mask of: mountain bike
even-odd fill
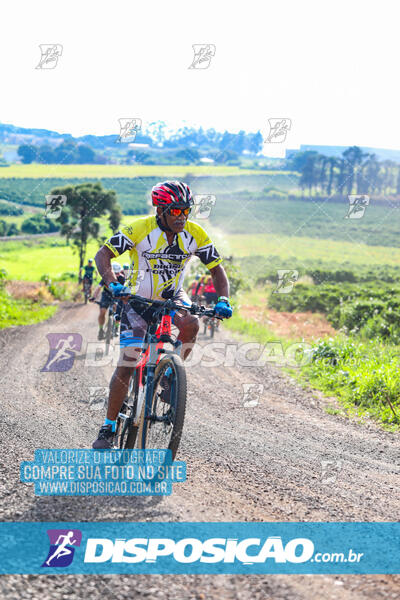
[[[205,316],[203,319],[203,336],[209,334],[212,339],[215,333],[219,328],[219,319],[214,316]],[[214,309],[214,303],[208,304],[206,297],[202,297],[203,301],[205,301],[207,309]]]
[[[107,315],[107,321],[105,335],[105,354],[108,355],[111,342],[112,339],[118,335],[119,329],[119,321],[117,313],[117,307],[116,303],[112,303],[108,308]]]
[[[112,339],[118,335],[119,329],[119,315],[117,311],[117,302],[114,302],[109,305],[107,312],[107,319],[104,338],[105,342],[105,355],[108,355]],[[94,300],[92,301],[100,306],[102,304],[98,301]]]
[[[207,335],[207,333],[209,334],[212,339],[214,336],[215,331],[217,331],[219,327],[219,320],[212,316],[208,317],[204,317],[203,322],[203,335]]]
[[[86,305],[87,303],[91,293],[92,282],[86,277],[84,277],[83,282],[84,302]]]
[[[171,311],[184,309],[194,315],[203,316],[214,316],[214,310],[209,310],[205,307],[194,304],[187,306],[174,302],[174,298],[165,301],[151,300],[135,295],[130,295],[128,301],[134,310],[138,308],[150,308],[144,344],[130,380],[128,391],[117,418],[116,434],[114,438],[114,448],[123,449],[136,447],[140,449],[153,448],[171,450],[173,460],[178,449],[182,433],[186,407],[187,384],[184,363],[180,356],[181,342],[173,337],[171,332],[172,318]],[[162,396],[166,376],[168,380],[170,393],[167,401]],[[171,344],[172,350],[165,349],[164,344]]]

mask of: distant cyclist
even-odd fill
[[[100,310],[98,320],[99,327],[98,336],[98,340],[103,340],[105,337],[104,327],[107,310],[112,303],[115,303],[112,293],[107,286],[104,280],[102,279],[96,289],[91,300],[97,299],[100,292],[102,290],[100,301]],[[119,283],[123,285],[125,282],[125,277],[121,265],[115,262],[111,264],[112,271]]]
[[[190,188],[182,181],[165,181],[152,188],[152,203],[156,210],[156,215],[140,218],[111,237],[98,252],[95,258],[98,269],[104,281],[114,294],[122,294],[128,291],[116,278],[111,268],[111,259],[128,251],[134,268],[129,283],[137,295],[156,300],[174,299],[182,304],[182,310],[174,311],[173,322],[179,331],[178,340],[183,343],[181,357],[184,361],[190,353],[199,329],[199,319],[183,308],[192,304],[182,287],[185,276],[185,268],[192,257],[196,255],[210,272],[219,297],[215,309],[216,314],[224,318],[232,317],[232,310],[229,300],[229,283],[219,253],[203,228],[195,222],[187,220],[194,202]],[[143,345],[148,323],[151,318],[146,310],[137,312],[126,302],[122,311],[120,333],[120,360],[111,381],[106,420],[93,444],[94,449],[108,449],[112,447],[116,425],[116,419],[128,389],[129,381]],[[170,402],[170,375],[167,370],[161,382],[163,402]]]
[[[89,281],[90,286],[88,291],[90,296],[93,282],[93,280],[95,272],[95,267],[93,263],[93,258],[89,258],[87,263],[84,267],[80,269],[79,275],[80,279],[82,277],[82,282],[83,284],[82,291],[85,292],[85,279],[88,283]],[[82,275],[82,270],[84,271],[83,276],[83,278]]]
[[[195,277],[195,280],[191,285],[189,289],[190,297],[192,302],[198,302],[203,292],[204,285],[204,281],[206,277],[205,275],[200,276],[198,273]]]
[[[124,263],[123,266],[123,273],[125,277],[125,278],[127,281],[130,273],[130,265],[128,263]]]
[[[207,305],[209,305],[216,304],[218,300],[218,295],[215,288],[211,277],[208,277],[205,283],[203,290],[203,295],[205,299]]]

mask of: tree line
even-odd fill
[[[105,158],[95,153],[90,146],[79,144],[73,141],[64,141],[54,148],[47,144],[39,146],[31,144],[24,144],[19,146],[17,151],[22,163],[29,164],[33,162],[45,164],[102,164],[106,162]]]
[[[35,163],[50,164],[106,164],[114,161],[110,157],[121,160],[121,149],[126,150],[125,159],[126,164],[136,163],[143,164],[196,164],[202,157],[206,156],[213,159],[215,163],[227,164],[225,163],[239,164],[239,157],[245,152],[255,156],[263,147],[263,139],[261,133],[247,133],[242,130],[237,133],[223,132],[218,132],[214,129],[209,129],[185,127],[167,135],[165,131],[166,124],[162,122],[155,128],[151,129],[151,134],[144,136],[137,135],[136,142],[147,142],[149,147],[145,150],[139,149],[131,150],[127,144],[116,144],[108,145],[108,155],[96,153],[90,145],[92,140],[87,144],[77,142],[73,140],[63,140],[58,146],[27,144],[20,145],[17,151],[22,163],[27,164]]]
[[[307,192],[309,196],[317,194],[328,195],[335,195],[364,194],[382,196],[389,194],[400,194],[400,165],[390,160],[378,161],[376,154],[365,152],[358,146],[351,146],[344,151],[341,156],[326,156],[315,151],[307,151],[298,153],[288,160],[287,167],[291,170],[298,171],[301,175],[299,184],[303,193]]]

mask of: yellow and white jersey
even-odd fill
[[[148,216],[137,220],[131,225],[123,227],[120,231],[112,236],[105,244],[116,257],[129,250],[131,265],[131,270],[128,280],[133,293],[152,299],[166,299],[171,297],[182,288],[184,277],[184,272],[188,262],[193,255],[197,256],[209,270],[220,264],[222,260],[212,242],[203,228],[192,221],[187,221],[183,231],[175,235],[173,243],[169,246],[166,234],[158,226],[156,216]]]

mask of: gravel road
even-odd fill
[[[359,423],[325,413],[323,399],[305,390],[275,367],[207,366],[203,364],[188,368],[188,406],[183,438],[177,458],[187,462],[187,482],[176,484],[171,497],[103,498],[34,497],[33,486],[19,483],[19,465],[22,460],[32,460],[36,448],[86,448],[91,446],[104,415],[89,405],[89,387],[107,386],[113,369],[111,365],[101,367],[87,366],[84,361],[87,344],[96,341],[97,306],[62,305],[53,319],[37,325],[0,331],[2,390],[1,430],[0,521],[377,521],[397,521],[399,517],[400,452],[398,435],[385,432],[373,423]],[[23,598],[60,599],[91,598],[154,598],[180,600],[224,599],[241,600],[322,598],[327,599],[400,598],[400,576],[232,576],[228,575],[148,576],[62,576],[10,575],[0,577],[0,596],[10,600]],[[41,373],[48,354],[46,333],[80,333],[83,339],[82,350],[77,355],[72,369],[64,373]],[[245,407],[243,401],[243,384],[263,384],[263,391],[257,406]],[[238,343],[222,330],[217,335],[217,341]]]

